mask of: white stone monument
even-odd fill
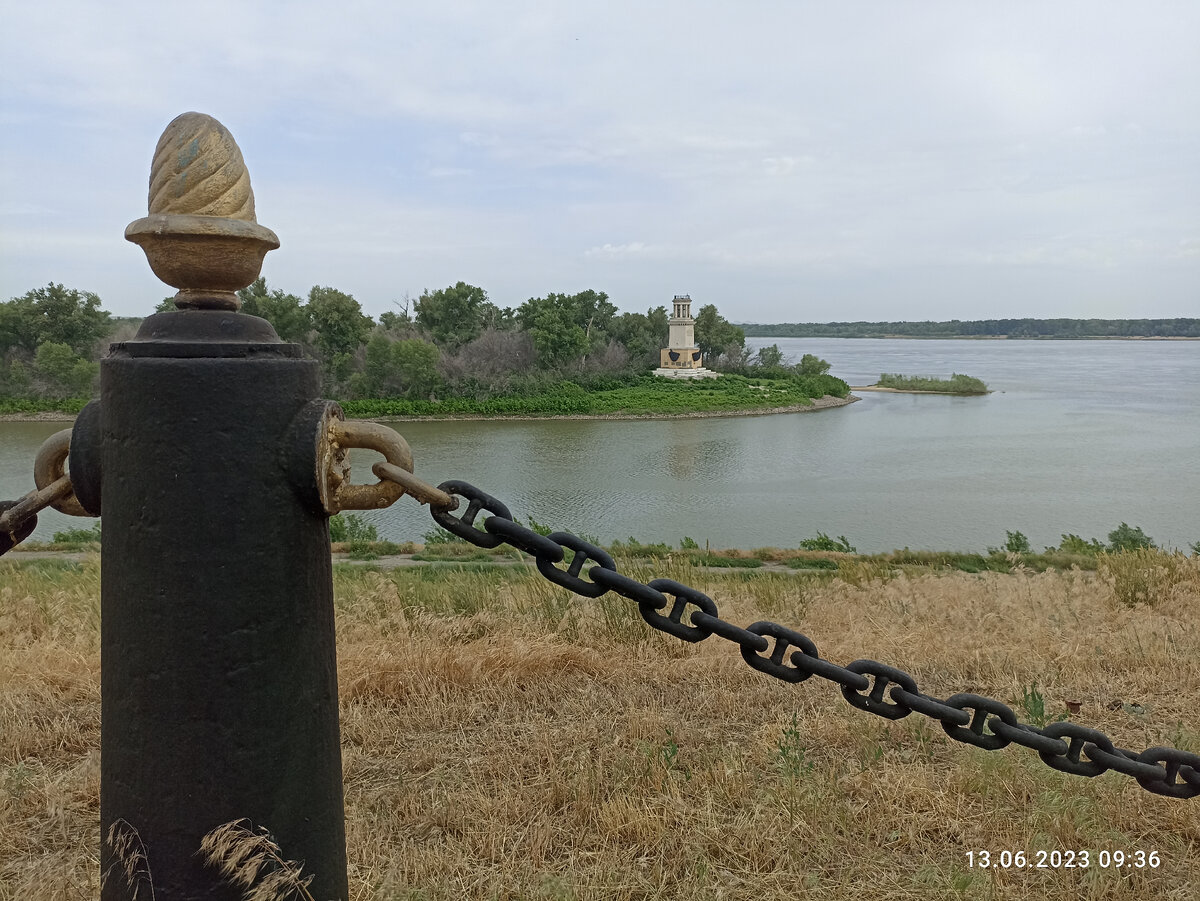
[[[673,378],[706,378],[717,377],[718,373],[707,369],[702,365],[700,349],[695,345],[694,330],[695,321],[691,314],[691,300],[689,295],[676,295],[673,299],[672,315],[669,320],[669,346],[660,350],[660,367],[653,371],[655,375]]]

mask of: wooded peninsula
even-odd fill
[[[353,296],[332,287],[314,286],[305,298],[273,288],[262,278],[238,292],[242,311],[268,320],[282,340],[296,344],[321,366],[323,394],[341,402],[348,416],[363,417],[665,416],[814,409],[850,402],[848,385],[828,373],[831,364],[809,353],[793,363],[774,344],[751,353],[742,330],[730,324],[712,304],[702,306],[694,320],[694,339],[704,366],[718,373],[715,378],[671,379],[653,376],[669,337],[669,316],[664,304],[641,313],[619,312],[605,292],[551,293],[511,308],[495,305],[483,289],[463,282],[395,303],[396,308],[371,319]],[[74,414],[98,391],[99,360],[111,344],[132,340],[143,320],[111,317],[96,294],[52,284],[0,304],[0,415]],[[165,298],[155,312],[174,312],[174,298]]]

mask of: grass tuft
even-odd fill
[[[295,861],[285,860],[282,851],[267,829],[261,827],[255,831],[245,819],[224,824],[207,833],[201,841],[200,852],[206,864],[215,868],[227,882],[246,890],[243,894],[244,901],[287,901],[296,897],[310,901],[316,901],[307,889],[314,876],[302,876],[302,864]]]

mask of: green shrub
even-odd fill
[[[801,540],[798,547],[805,550],[820,551],[828,551],[850,553],[856,553],[856,548],[850,545],[847,538],[843,535],[838,536],[836,540],[818,530],[817,537]]]
[[[882,373],[877,384],[881,387],[913,391],[928,391],[942,393],[975,395],[989,393],[985,383],[977,378],[955,373],[949,379],[915,376],[908,376],[892,373]]]
[[[611,546],[611,550],[615,553],[622,553],[627,556],[639,557],[664,558],[674,553],[674,549],[666,543],[642,543],[630,535],[627,541],[623,542],[619,540],[614,541]],[[590,543],[599,543],[594,541]]]
[[[467,542],[440,526],[435,526],[432,530],[425,532],[422,537],[423,543],[428,547],[451,544],[456,543],[467,544]]]
[[[793,557],[784,561],[784,565],[790,568],[795,569],[837,570],[840,567],[837,561],[824,558]]]
[[[1010,553],[1026,554],[1031,552],[1031,547],[1028,539],[1024,534],[1019,531],[1006,531],[1006,539],[1005,550]]]
[[[54,532],[52,540],[54,544],[73,545],[80,545],[101,542],[101,523],[98,519],[91,527],[86,529],[78,528],[73,528]]]
[[[344,514],[340,513],[330,518],[329,522],[330,540],[334,542],[373,542],[379,540],[378,532],[375,526],[369,523],[359,515],[351,513]]]
[[[1104,544],[1094,538],[1086,541],[1076,534],[1070,533],[1061,535],[1061,540],[1058,550],[1064,553],[1096,556],[1105,550]]]
[[[1116,552],[1143,549],[1151,549],[1156,547],[1152,539],[1144,533],[1140,527],[1132,527],[1123,522],[1108,535],[1110,550]]]

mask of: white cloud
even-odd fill
[[[631,243],[618,244],[606,243],[600,246],[588,248],[583,255],[590,258],[615,259],[634,257],[639,258],[672,256],[672,254],[664,248],[640,242],[629,242]]]
[[[284,16],[276,6],[212,0],[201,17],[178,4],[73,2],[9,5],[0,42],[8,76],[0,86],[0,216],[34,218],[40,247],[51,253],[65,210],[76,219],[57,244],[63,280],[90,287],[80,243],[104,247],[141,209],[150,150],[165,122],[186,108],[211,112],[231,127],[246,150],[264,222],[306,252],[277,267],[282,281],[389,285],[388,258],[402,259],[414,279],[435,284],[456,265],[520,291],[544,278],[619,278],[621,261],[649,282],[690,268],[736,269],[765,320],[815,268],[850,283],[856,268],[892,268],[895,292],[919,301],[939,263],[981,267],[981,281],[1001,267],[1075,266],[1083,286],[1089,267],[1196,260],[1194,205],[1200,189],[1200,54],[1194,53],[1200,6],[1178,0],[1147,10],[1086,2],[1006,4],[1002,10],[942,1],[919,5],[705,4],[416,4],[294,2]],[[1180,265],[1156,280],[1158,296],[1179,310],[1193,303],[1197,272]],[[0,277],[9,294],[27,291],[15,244],[0,247]],[[354,228],[370,230],[355,252]],[[902,280],[922,266],[921,284]]]

